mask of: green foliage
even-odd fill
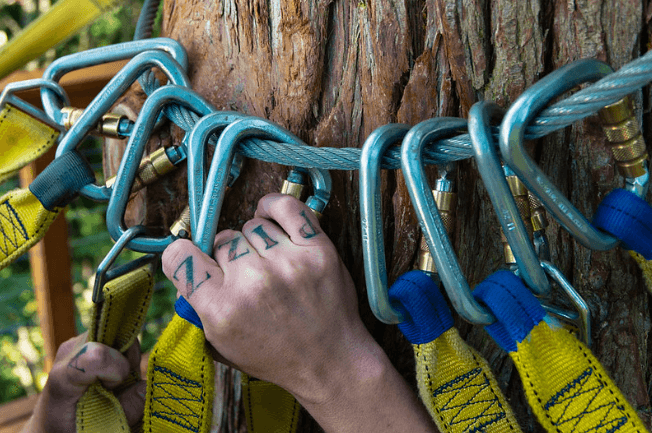
[[[43,338],[40,331],[28,260],[26,254],[9,267],[0,271],[0,404],[39,391],[44,384],[47,376],[43,373]],[[76,312],[77,329],[81,333],[88,327],[94,274],[97,266],[110,249],[113,243],[106,229],[106,204],[100,204],[81,198],[74,201],[66,211],[69,235],[69,246],[73,265],[71,271]],[[121,2],[119,7],[101,17],[94,23],[38,60],[34,66],[44,67],[55,58],[92,48],[127,41],[132,39],[143,0],[130,0]],[[146,324],[140,336],[142,350],[147,351],[151,349],[162,329],[172,316],[176,291],[159,270],[152,304],[147,315]],[[39,0],[0,0],[0,32],[4,32],[10,38],[14,36],[31,21],[39,15]],[[81,148],[96,172],[96,177],[100,182],[103,177],[101,170],[102,149],[100,140],[89,139]],[[13,179],[0,186],[0,194],[18,187],[17,181]],[[131,260],[140,255],[126,250],[120,257],[120,263]],[[160,25],[160,12],[153,32],[157,36]]]

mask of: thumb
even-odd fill
[[[211,292],[210,287],[214,288],[221,286],[224,276],[222,271],[214,260],[204,253],[189,240],[179,239],[168,246],[162,256],[162,266],[165,274],[172,282],[177,289],[178,294],[186,298],[195,308],[203,303],[200,299],[208,299],[205,292]]]
[[[139,381],[139,382],[131,386],[122,392],[118,397],[118,399],[125,413],[129,425],[133,426],[139,422],[142,419],[144,411],[146,395],[146,381]]]

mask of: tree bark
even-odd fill
[[[196,90],[219,108],[263,117],[280,124],[313,146],[360,147],[373,129],[393,121],[412,125],[437,115],[466,117],[472,103],[486,98],[506,107],[538,78],[574,60],[593,56],[618,68],[648,49],[652,4],[638,0],[586,0],[522,1],[502,0],[320,1],[314,0],[222,1],[166,0],[163,12],[163,35],[179,40],[187,49],[190,60],[189,75]],[[553,221],[547,232],[551,242],[552,259],[588,302],[592,313],[594,352],[648,426],[651,412],[648,388],[650,377],[650,308],[641,273],[623,249],[597,253],[580,246]],[[530,144],[536,160],[581,211],[590,217],[604,194],[623,183],[614,173],[612,159],[604,144],[598,118],[591,118]],[[357,172],[334,171],[332,196],[323,224],[353,276],[358,291],[362,319],[408,381],[414,382],[412,350],[395,326],[384,326],[373,317],[366,303],[362,258]],[[454,244],[471,288],[500,266],[503,260],[497,220],[473,161],[458,164],[457,179],[459,199]],[[383,203],[385,239],[390,283],[414,266],[420,232],[402,175],[396,171],[383,171]],[[226,201],[220,227],[237,229],[253,215],[258,199],[266,192],[278,191],[288,168],[250,160]],[[470,326],[458,318],[455,322],[467,340],[489,360],[525,431],[543,432],[528,409],[519,379],[510,358],[478,327]],[[185,173],[181,173],[147,192],[147,224],[167,228],[185,206]],[[222,367],[218,378],[214,427],[215,432],[246,431],[236,373]],[[649,121],[649,89],[634,95],[639,114]],[[304,415],[300,432],[321,431],[315,423]],[[173,126],[170,139],[178,145],[182,131]],[[433,177],[437,168],[426,169]]]

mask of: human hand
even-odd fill
[[[124,355],[110,347],[99,343],[87,342],[86,332],[63,343],[58,349],[53,366],[45,386],[36,405],[32,416],[24,428],[24,432],[36,433],[45,432],[52,433],[76,431],[76,404],[89,386],[99,380],[108,389],[115,389],[125,380],[131,371],[140,371],[140,348],[138,342],[134,343]],[[129,425],[135,425],[143,416],[145,397],[145,381],[141,381],[120,392],[117,397],[123,407]]]
[[[336,378],[342,377],[344,371],[354,370],[353,364],[363,363],[366,355],[380,350],[362,324],[357,311],[357,300],[352,280],[332,243],[322,231],[316,218],[305,204],[287,195],[271,194],[261,199],[254,218],[243,225],[242,232],[227,229],[217,235],[214,244],[214,260],[187,240],[177,240],[165,250],[162,260],[165,274],[194,308],[202,321],[207,340],[228,363],[258,378],[278,384],[306,401],[319,401],[331,398],[338,385]]]

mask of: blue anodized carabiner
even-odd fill
[[[381,162],[383,154],[393,145],[399,144],[403,139],[409,130],[409,126],[400,124],[389,124],[376,129],[367,138],[362,148],[360,159],[359,185],[363,258],[368,301],[372,312],[379,321],[388,324],[398,324],[404,320],[400,311],[392,306],[388,294],[388,283],[385,254],[381,201]]]

